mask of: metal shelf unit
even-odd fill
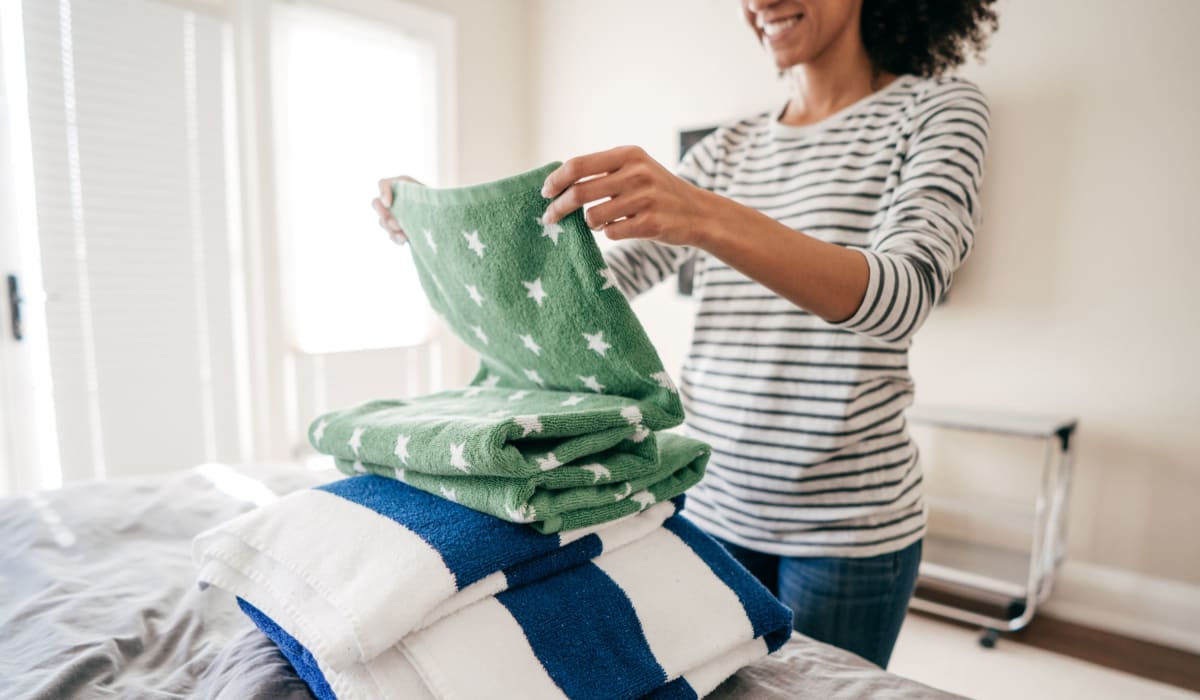
[[[911,608],[980,626],[984,631],[979,643],[987,647],[994,646],[999,633],[1019,630],[1027,625],[1051,593],[1058,568],[1065,554],[1066,517],[1073,462],[1073,437],[1078,421],[1074,418],[1050,417],[949,407],[915,406],[907,413],[912,424],[1038,440],[1045,443],[1039,490],[1032,507],[1032,537],[1029,552],[1021,552],[934,535],[927,536],[923,547],[924,555],[920,570],[920,582],[932,588],[948,588],[968,595],[1007,603],[1008,617],[991,616],[943,602],[915,596]]]

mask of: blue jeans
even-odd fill
[[[793,628],[803,634],[854,653],[883,668],[887,667],[913,592],[915,588],[922,549],[921,540],[897,552],[865,558],[833,557],[791,557],[767,554],[719,540],[733,556],[786,605],[794,611]]]

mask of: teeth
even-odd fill
[[[761,26],[762,31],[769,37],[775,36],[798,23],[799,19],[795,16],[787,19],[766,23]]]

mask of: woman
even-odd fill
[[[544,181],[548,223],[588,203],[587,224],[621,243],[605,256],[624,292],[632,297],[668,277],[694,255],[703,279],[694,337],[681,377],[689,432],[714,446],[706,480],[689,492],[687,512],[795,611],[795,629],[887,666],[916,581],[926,520],[916,448],[908,436],[903,413],[914,395],[906,357],[913,335],[949,286],[952,275],[973,247],[988,130],[987,102],[975,85],[943,74],[980,50],[997,21],[989,0],[742,0],[743,15],[790,85],[790,97],[781,108],[723,126],[692,148],[675,176],[634,146],[570,158]],[[391,180],[384,180],[374,206],[394,239],[404,235],[389,212]]]

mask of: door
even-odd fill
[[[57,486],[61,480],[56,447],[55,424],[50,392],[49,367],[47,361],[44,305],[34,216],[27,100],[25,88],[20,3],[0,3],[0,494]]]

